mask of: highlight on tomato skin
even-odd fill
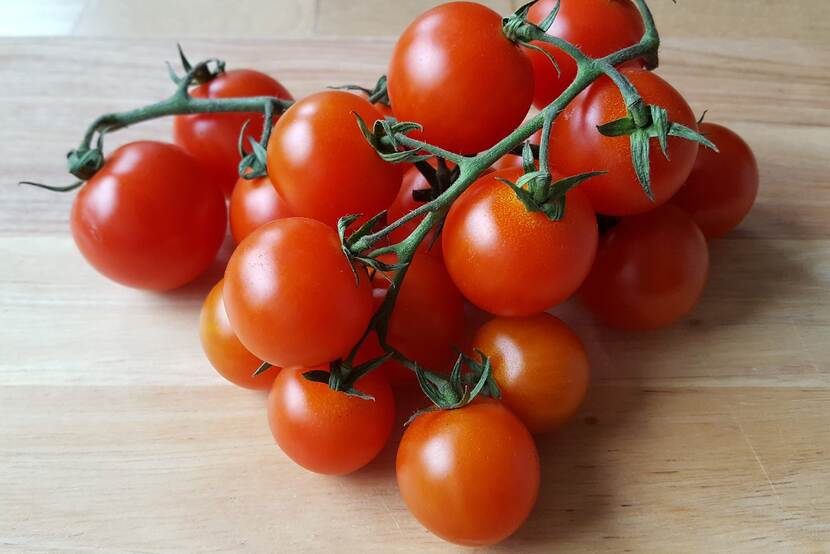
[[[718,147],[719,153],[705,148],[700,149],[692,171],[683,186],[672,199],[671,203],[679,207],[691,216],[708,239],[721,238],[739,225],[752,209],[759,188],[759,174],[757,162],[749,145],[735,132],[719,124],[703,121],[698,130]]]
[[[266,223],[278,219],[293,216],[285,202],[279,195],[275,187],[268,176],[251,179],[239,177],[231,195],[229,206],[229,220],[232,237],[237,244],[254,231]]]
[[[279,368],[271,368],[256,377],[252,376],[262,363],[242,345],[231,326],[224,307],[223,294],[224,280],[220,280],[211,290],[204,302],[200,313],[199,328],[201,345],[206,356],[211,364],[221,376],[237,386],[250,389],[266,390],[270,388]]]

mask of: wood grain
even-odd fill
[[[201,300],[221,272],[221,260],[200,280],[167,296],[124,289],[101,278],[82,261],[67,233],[69,197],[8,185],[23,178],[65,183],[63,157],[95,114],[145,103],[170,92],[161,61],[174,58],[169,39],[0,38],[0,145],[0,509],[0,552],[159,552],[296,551],[425,552],[454,550],[423,530],[404,508],[394,485],[393,445],[365,471],[348,478],[324,478],[299,470],[271,443],[260,395],[234,389],[215,374],[200,353],[195,325]],[[539,440],[544,476],[543,494],[527,526],[497,550],[528,552],[574,551],[597,552],[825,552],[830,550],[830,256],[828,149],[830,138],[830,38],[824,2],[765,2],[771,24],[743,3],[701,1],[656,9],[658,20],[668,20],[661,70],[709,119],[726,122],[746,137],[759,157],[762,181],[758,205],[745,224],[728,238],[712,244],[712,275],[704,300],[688,321],[651,334],[622,334],[599,327],[573,302],[556,310],[586,339],[594,366],[594,386],[580,416],[559,434]],[[370,82],[383,71],[392,43],[388,38],[365,39],[359,26],[354,39],[262,40],[187,40],[193,58],[219,54],[235,66],[257,66],[277,76],[299,96],[335,83]],[[331,20],[316,19],[316,32],[329,34],[366,6],[322,1]],[[138,137],[169,137],[169,122],[153,122],[109,138],[111,146]],[[679,19],[701,21],[694,32]],[[372,10],[380,19],[398,14]]]

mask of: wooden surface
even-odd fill
[[[222,267],[184,289],[167,295],[141,293],[108,283],[85,264],[69,238],[66,219],[72,198],[9,185],[22,177],[64,183],[63,157],[95,114],[140,105],[170,92],[161,61],[174,58],[169,23],[149,24],[131,13],[103,18],[84,1],[62,3],[63,11],[50,9],[51,1],[25,4],[50,14],[34,32],[88,36],[0,39],[0,341],[0,552],[158,552],[297,551],[424,552],[454,550],[425,532],[407,512],[394,487],[393,447],[363,472],[348,478],[324,478],[296,468],[273,444],[265,421],[263,396],[233,388],[216,375],[201,355],[196,328],[199,304]],[[654,1],[664,40],[661,71],[711,120],[728,123],[747,138],[759,158],[762,182],[758,206],[741,228],[727,239],[712,244],[712,275],[703,303],[690,319],[670,329],[640,336],[601,330],[574,304],[557,310],[587,341],[595,369],[593,388],[580,416],[558,435],[539,439],[544,481],[540,502],[526,526],[498,549],[525,552],[830,552],[830,187],[830,40],[827,3],[769,1],[762,9],[738,2],[699,0],[674,4]],[[257,66],[277,76],[298,96],[338,82],[370,82],[383,68],[392,44],[377,25],[397,29],[426,2],[402,2],[399,9],[381,9],[381,3],[320,1],[292,3],[298,14],[291,35],[311,37],[301,41],[259,31],[244,40],[236,18],[215,16],[185,36],[221,37],[185,42],[193,57],[222,56],[233,66]],[[110,138],[110,147],[135,137],[169,137],[169,122],[153,122]],[[111,38],[133,19],[131,38]]]

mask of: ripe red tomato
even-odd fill
[[[563,322],[547,312],[524,318],[495,318],[483,325],[477,332],[472,346],[488,356],[492,364],[492,372],[501,392],[502,400],[525,424],[532,433],[546,433],[559,428],[576,413],[585,397],[589,382],[589,360],[581,339]]]
[[[424,126],[423,132],[411,135],[455,152],[469,154],[489,148],[516,128],[527,114],[532,99],[533,77],[532,65],[524,50],[507,39],[502,30],[502,17],[490,8],[471,2],[449,2],[427,11],[410,24],[400,37],[393,52],[388,73],[388,90],[394,114],[399,121],[416,121]]]
[[[635,5],[629,0],[560,0],[560,9],[547,34],[559,37],[575,45],[585,54],[592,57],[602,57],[639,42],[645,31],[642,19]],[[528,53],[533,65],[535,89],[533,101],[537,108],[542,109],[553,101],[573,82],[578,68],[572,58],[553,45],[537,41],[532,44],[545,49],[556,61],[562,74],[558,74],[548,58],[540,52],[528,48]],[[541,23],[554,7],[558,0],[542,0],[531,6],[527,19],[534,23]]]
[[[669,325],[688,314],[697,303],[704,289],[709,267],[708,247],[703,234],[691,218],[674,205],[667,205],[659,209],[640,216],[626,218],[603,237],[594,266],[580,293],[582,300],[598,319],[614,327],[636,330],[652,329]]]
[[[414,199],[413,192],[417,190],[429,190],[431,186],[416,167],[411,167],[404,175],[398,194],[392,202],[387,211],[387,221],[392,223],[423,204]],[[409,221],[393,231],[389,236],[393,243],[397,243],[406,239],[416,228],[423,218],[423,216]],[[436,230],[434,227],[419,245],[419,250],[441,258],[441,241],[434,239]]]
[[[308,370],[300,368],[286,368],[277,375],[268,398],[268,415],[270,428],[275,440],[282,450],[295,462],[307,469],[318,473],[340,475],[356,471],[373,460],[386,444],[392,429],[395,413],[393,394],[383,375],[373,371],[354,384],[356,389],[371,396],[374,400],[363,399],[332,390],[327,384],[309,381],[302,376]]]
[[[279,367],[313,367],[339,358],[357,342],[365,330],[372,315],[373,305],[370,282],[364,270],[360,270],[360,285],[356,286],[354,276],[334,230],[320,222],[304,218],[292,217],[269,222],[240,243],[229,261],[225,275],[224,300],[230,322],[243,345],[257,357]]]
[[[104,165],[79,191],[73,203],[70,221],[73,237],[81,253],[94,268],[107,277],[124,285],[147,290],[167,290],[179,287],[193,280],[211,264],[224,238],[226,225],[226,209],[221,190],[206,174],[196,160],[175,145],[149,141],[139,141],[122,146],[111,154]]]
[[[209,361],[219,374],[232,383],[244,388],[268,390],[270,387],[279,369],[273,368],[255,377],[252,375],[263,362],[249,352],[240,342],[231,326],[226,313],[223,300],[223,287],[224,281],[220,280],[213,288],[205,299],[200,315],[200,338],[203,349]]]
[[[736,227],[752,209],[758,189],[759,179],[757,162],[749,145],[738,135],[726,127],[713,123],[703,122],[698,130],[717,146],[720,154],[705,148],[700,149],[692,172],[684,185],[673,198],[671,202],[681,208],[692,217],[706,237],[710,239],[723,236]]]
[[[501,403],[493,400],[481,400],[459,409],[430,412],[418,416],[405,430],[399,446],[396,463],[397,482],[402,496],[413,515],[429,530],[447,541],[468,546],[484,546],[500,542],[515,532],[527,518],[537,499],[540,480],[540,468],[537,450],[530,434],[520,420]]]
[[[651,139],[650,158],[651,182],[654,198],[653,203],[641,188],[632,163],[629,136],[608,137],[601,135],[595,127],[627,116],[626,107],[618,89],[609,78],[603,77],[591,85],[570,104],[555,121],[551,133],[552,162],[557,170],[569,175],[598,170],[609,173],[587,180],[581,187],[598,213],[620,216],[644,213],[668,201],[682,185],[691,172],[698,150],[698,143],[674,137],[668,137],[669,161],[664,157],[656,139]],[[693,112],[681,95],[662,78],[651,72],[635,68],[627,67],[620,70],[632,83],[647,103],[666,108],[670,120],[695,130],[697,126]],[[553,145],[567,145],[567,148],[557,148]]]
[[[448,373],[457,356],[457,350],[463,338],[464,320],[464,300],[450,278],[442,262],[437,258],[421,253],[416,253],[404,279],[389,321],[387,340],[390,345],[409,358],[431,370]],[[389,361],[384,365],[389,379],[393,386],[409,386],[418,384],[414,372],[395,361]],[[379,275],[374,278],[375,295],[378,300],[384,298],[389,285],[385,278]]]
[[[248,147],[250,137],[258,141],[262,133],[263,123],[263,113],[249,112],[238,113],[206,113],[175,116],[173,123],[173,141],[193,156],[220,180],[226,196],[230,196],[232,190],[238,179],[238,166],[241,160],[238,151],[238,143],[243,124],[249,119],[243,144]],[[273,96],[290,100],[294,97],[276,80],[258,71],[246,69],[237,69],[223,72],[210,81],[194,88],[189,93],[195,98],[224,98],[266,96]]]
[[[303,98],[286,111],[275,126],[268,147],[268,173],[275,178],[275,186],[291,211],[300,216],[316,219],[334,227],[341,216],[352,214],[363,214],[367,219],[386,209],[399,189],[402,173],[400,167],[383,161],[360,133],[354,114],[360,115],[369,127],[382,116],[367,100],[357,95],[341,91],[325,91]]]
[[[498,181],[499,177],[515,182],[523,172],[517,169],[488,174],[482,177],[459,197],[449,211],[442,234],[444,262],[452,280],[467,299],[478,307],[496,315],[511,316],[531,315],[548,309],[563,301],[578,289],[590,269],[596,251],[598,236],[595,215],[589,203],[578,188],[567,194],[565,217],[556,223],[539,212],[529,212],[510,187]]]
[[[237,244],[254,231],[266,223],[281,218],[289,217],[293,215],[277,192],[268,176],[250,180],[239,177],[231,196],[229,207],[229,215],[231,232],[234,240]]]

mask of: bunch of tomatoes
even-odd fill
[[[278,446],[297,464],[321,474],[349,474],[366,465],[384,448],[393,430],[397,397],[420,386],[432,402],[409,421],[397,449],[396,473],[401,495],[416,518],[429,530],[448,541],[470,545],[496,544],[516,531],[532,511],[539,490],[540,466],[533,435],[557,430],[577,412],[589,385],[589,358],[578,335],[547,311],[576,294],[599,322],[621,329],[646,330],[669,325],[691,312],[703,292],[709,266],[707,241],[728,233],[748,214],[758,189],[758,170],[750,148],[737,134],[715,123],[699,123],[681,94],[637,58],[616,68],[648,105],[662,107],[669,120],[704,135],[720,153],[678,136],[646,138],[650,180],[645,192],[628,135],[601,133],[597,128],[631,115],[616,84],[607,75],[594,80],[555,117],[547,140],[535,133],[523,156],[511,153],[521,140],[462,191],[452,192],[453,183],[470,178],[464,161],[503,142],[527,117],[532,105],[543,110],[577,80],[578,64],[555,44],[518,44],[505,33],[503,17],[483,5],[454,1],[429,10],[410,24],[394,47],[385,95],[329,89],[300,99],[279,116],[260,155],[268,168],[265,176],[238,175],[242,148],[263,133],[262,117],[254,113],[200,113],[175,116],[173,143],[133,142],[113,151],[79,191],[72,208],[71,229],[80,251],[99,272],[118,282],[141,289],[169,290],[191,282],[211,264],[226,234],[228,213],[235,247],[223,277],[208,294],[201,311],[200,334],[208,360],[224,378],[241,387],[268,390],[268,422]],[[541,0],[522,13],[534,25],[558,10],[546,32],[576,45],[586,56],[602,57],[639,43],[645,31],[642,3],[629,0]],[[293,97],[278,81],[253,69],[219,71],[190,90],[191,98]],[[453,157],[420,155],[402,163],[388,162],[359,128],[355,116],[364,122],[416,122],[407,135]],[[601,171],[553,199],[565,210],[553,218],[533,190],[515,184],[537,168],[541,157],[552,180]],[[469,333],[464,312],[470,305],[492,316]],[[419,233],[425,214],[406,216],[431,201],[438,225]],[[355,253],[346,235],[357,227],[359,237],[373,236],[369,250]],[[526,155],[542,144],[548,149],[534,160]]]

